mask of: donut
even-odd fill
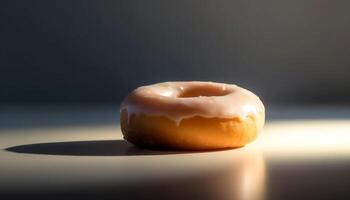
[[[253,141],[264,126],[265,116],[265,111],[264,106],[259,97],[247,90],[236,85],[230,84],[212,82],[190,81],[184,81],[180,82],[165,82],[139,87],[133,91],[123,100],[120,110],[120,121],[121,129],[124,139],[137,146],[149,148],[160,148],[184,150],[211,150],[241,147]]]

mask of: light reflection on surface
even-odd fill
[[[198,167],[198,171],[188,175],[183,174],[176,177],[169,177],[156,181],[144,182],[143,186],[143,190],[137,187],[131,186],[127,188],[128,193],[133,193],[138,192],[137,195],[132,197],[137,198],[149,195],[156,199],[200,199],[207,200],[212,199],[229,200],[233,199],[246,200],[261,200],[265,198],[265,162],[262,156],[262,154],[250,152],[243,152],[241,158],[231,160],[227,160],[224,167],[219,162],[217,166],[213,167],[215,164],[215,160],[207,160],[212,167],[204,170],[203,168]]]
[[[237,199],[249,200],[252,199],[264,199],[265,195],[265,177],[266,179],[265,170],[265,162],[263,157],[261,153],[251,153],[244,156],[242,163],[241,171],[236,172],[235,176],[239,176],[239,180],[236,184],[240,191]]]
[[[290,121],[274,122],[267,124],[259,139],[251,145],[251,148],[257,148],[264,152],[265,155],[272,156],[280,159],[291,156],[300,157],[310,156],[315,157],[329,157],[350,156],[350,120],[301,120],[299,121]]]

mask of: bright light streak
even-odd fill
[[[271,122],[267,124],[257,141],[251,145],[251,148],[258,148],[268,156],[270,155],[279,157],[298,156],[310,156],[323,157],[328,156],[332,157],[339,156],[350,156],[350,120],[306,120],[302,121]]]

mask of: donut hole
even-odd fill
[[[185,98],[202,97],[221,96],[229,95],[228,94],[232,92],[230,91],[225,88],[216,86],[211,86],[200,86],[188,88],[182,91],[178,97],[181,98]]]

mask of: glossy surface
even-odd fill
[[[281,115],[278,111],[271,115],[262,133],[256,141],[243,148],[220,151],[196,152],[154,151],[136,148],[121,139],[117,116],[115,116],[116,125],[103,122],[113,122],[116,110],[107,108],[95,111],[64,109],[57,109],[53,111],[14,110],[8,109],[0,114],[2,128],[0,132],[0,194],[7,197],[12,196],[63,198],[72,197],[76,198],[145,199],[286,199],[350,199],[350,126],[349,109],[318,109],[315,117],[303,109],[290,111],[294,116],[289,118]]]
[[[126,110],[130,118],[133,114],[145,114],[151,116],[165,116],[177,123],[180,124],[181,120],[198,116],[208,118],[223,118],[246,117],[249,115],[257,115],[260,113],[264,113],[264,106],[259,97],[248,90],[233,84],[218,83],[214,82],[189,81],[185,82],[164,82],[140,87],[131,92],[124,100],[121,106],[121,111]]]

